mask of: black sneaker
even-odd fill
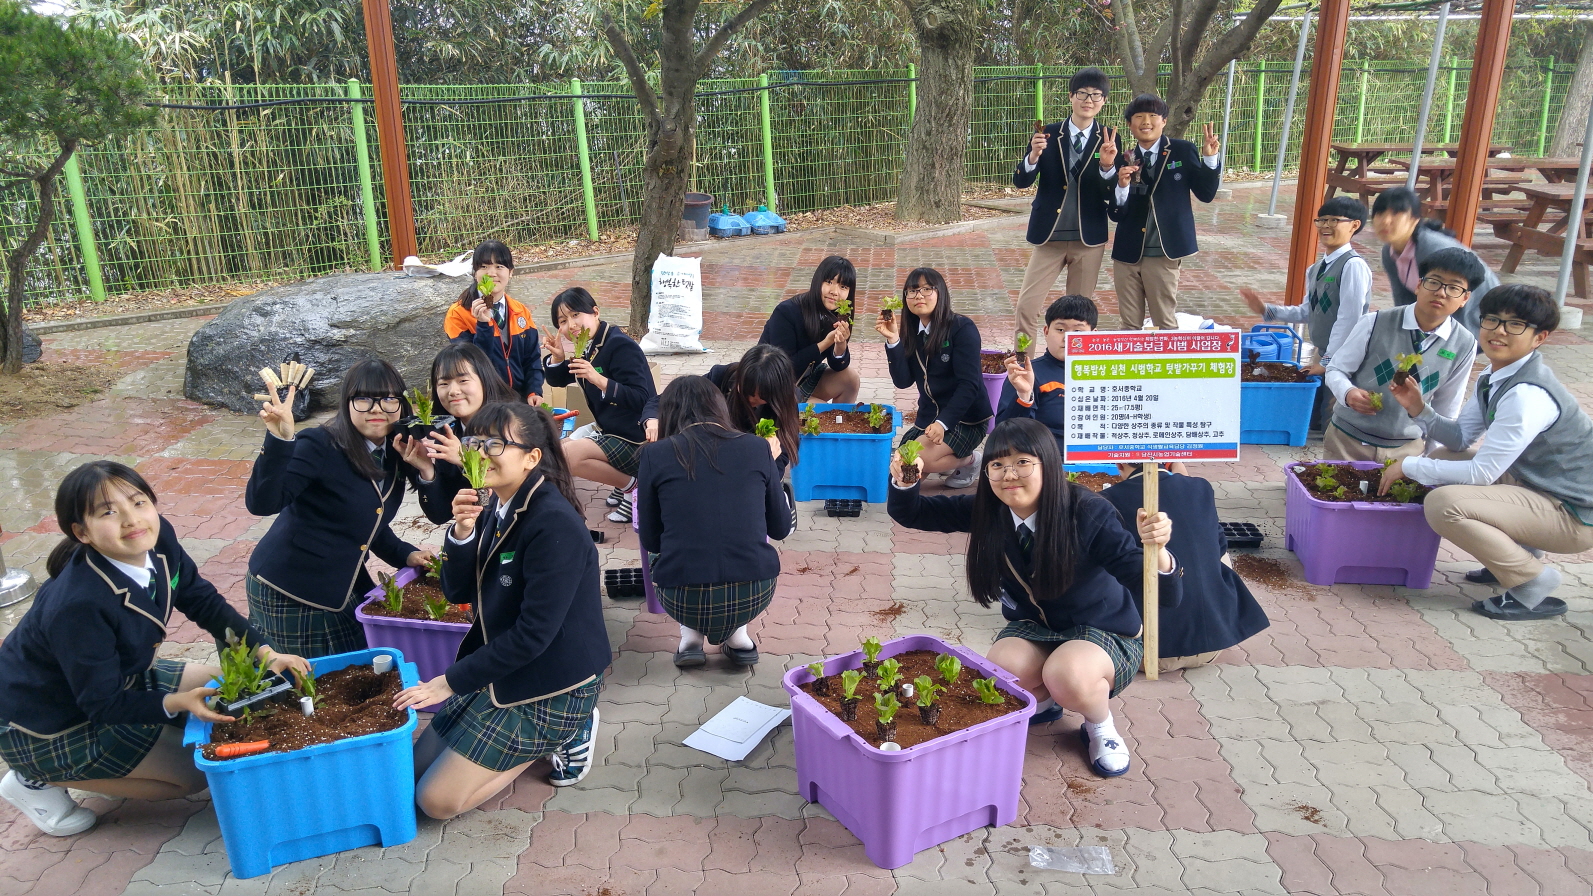
[[[582,780],[591,769],[594,744],[599,722],[599,711],[594,708],[585,728],[568,743],[554,752],[551,757],[553,769],[549,777],[549,783],[556,787],[570,786]]]
[[[1544,598],[1535,608],[1528,608],[1512,597],[1508,591],[1501,595],[1485,600],[1474,602],[1472,609],[1479,614],[1502,621],[1523,621],[1547,619],[1563,615],[1567,612],[1567,605],[1563,600],[1551,597]]]
[[[1495,575],[1485,567],[1469,571],[1464,576],[1465,581],[1476,584],[1497,584],[1498,581]]]
[[[617,507],[626,502],[627,492],[622,488],[616,487],[605,499],[605,504],[610,507]]]

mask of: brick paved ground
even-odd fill
[[[1432,589],[1305,585],[1293,556],[1284,551],[1280,461],[1316,456],[1306,449],[1246,448],[1241,463],[1207,466],[1224,518],[1255,520],[1268,538],[1258,555],[1280,561],[1295,578],[1283,589],[1254,586],[1274,624],[1209,668],[1132,686],[1115,709],[1135,753],[1132,772],[1109,782],[1089,773],[1070,718],[1031,734],[1018,824],[963,836],[891,873],[869,864],[858,842],[823,809],[797,797],[790,728],[781,728],[744,762],[726,763],[680,745],[685,735],[740,694],[778,705],[783,670],[856,646],[861,636],[926,632],[985,651],[1002,622],[967,598],[959,538],[903,531],[873,505],[857,520],[832,520],[805,504],[800,529],[781,546],[785,570],[772,609],[752,627],[765,659],[754,672],[675,670],[673,625],[628,603],[604,603],[616,659],[603,696],[599,764],[582,785],[554,793],[537,767],[485,807],[446,824],[423,821],[415,842],[297,863],[250,882],[231,879],[208,798],[148,804],[90,800],[104,818],[90,834],[48,839],[0,805],[0,891],[8,895],[77,893],[202,894],[290,893],[607,894],[677,893],[804,894],[1128,892],[1142,894],[1587,894],[1593,875],[1593,556],[1559,557],[1571,611],[1563,620],[1503,626],[1468,612],[1469,602],[1489,592],[1460,581],[1469,561],[1446,544]],[[240,497],[260,436],[258,422],[180,399],[184,344],[200,320],[62,334],[47,340],[48,351],[117,366],[127,374],[106,398],[48,418],[0,422],[0,540],[10,561],[38,573],[54,535],[52,491],[63,472],[91,457],[118,457],[145,472],[201,570],[241,607],[246,559],[269,522],[246,514]],[[1001,342],[1027,257],[1020,218],[961,233],[866,247],[818,234],[715,248],[706,259],[707,336],[716,355],[661,362],[669,376],[735,357],[756,336],[768,307],[803,286],[818,259],[836,250],[856,260],[869,309],[913,266],[930,263],[951,275],[955,303]],[[1288,233],[1252,227],[1266,191],[1241,187],[1233,200],[1199,211],[1205,252],[1185,265],[1183,306],[1230,323],[1248,324],[1236,288],[1280,289]],[[535,275],[515,292],[538,305],[563,285],[586,284],[610,311],[624,311],[629,262]],[[1118,875],[1087,877],[1029,868],[1028,844],[1110,846]],[[1584,403],[1593,403],[1593,354],[1578,334],[1559,334],[1545,352]],[[868,332],[858,347],[866,400],[905,402],[887,383],[882,350]],[[616,536],[601,551],[606,568],[638,563],[634,536],[603,520],[597,489],[587,488],[589,521]],[[212,653],[194,625],[176,629],[164,651],[200,659]],[[410,506],[402,522],[415,539],[441,540]],[[1550,263],[1533,258],[1520,279],[1552,284]],[[1497,266],[1504,247],[1480,236],[1479,249]]]

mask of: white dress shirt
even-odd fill
[[[930,328],[920,318],[918,326],[918,333],[921,335],[928,335]],[[889,349],[895,349],[900,343],[900,338],[895,342],[888,343],[886,347]]]
[[[1347,262],[1342,272],[1339,291],[1340,303],[1338,315],[1331,330],[1327,348],[1319,362],[1325,367],[1350,335],[1356,323],[1367,310],[1372,278],[1371,270],[1364,258],[1356,257]],[[1264,308],[1263,320],[1290,323],[1308,323],[1310,305],[1285,306],[1268,303]],[[1310,293],[1310,285],[1315,282],[1316,272],[1335,262],[1338,258],[1355,248],[1347,243],[1338,249],[1323,256],[1318,263],[1307,271],[1307,298]]]
[[[1348,337],[1334,352],[1330,364],[1326,365],[1325,383],[1340,403],[1344,403],[1346,394],[1355,387],[1350,378],[1364,362],[1366,350],[1376,318],[1376,314],[1365,314],[1358,318]],[[1428,400],[1429,407],[1439,416],[1454,419],[1460,412],[1471,367],[1466,362],[1453,365]],[[1415,305],[1403,306],[1403,329],[1421,332],[1415,316]],[[1456,324],[1452,317],[1446,319],[1429,335],[1446,340]]]
[[[1440,441],[1456,450],[1464,449],[1486,433],[1486,439],[1471,460],[1446,460],[1424,457],[1405,458],[1402,466],[1406,476],[1428,486],[1454,484],[1485,485],[1494,483],[1504,474],[1533,440],[1558,420],[1559,408],[1547,391],[1533,384],[1521,384],[1507,391],[1497,404],[1492,423],[1486,421],[1480,395],[1474,393],[1457,419],[1445,419],[1429,405],[1415,421],[1430,440]],[[1483,371],[1490,376],[1490,390],[1500,389],[1531,358],[1531,354],[1493,373],[1492,365]]]
[[[135,583],[147,591],[153,578],[155,568],[152,557],[146,552],[143,566],[135,566],[109,557],[105,558],[116,568],[123,572]]]

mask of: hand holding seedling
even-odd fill
[[[1345,403],[1353,410],[1366,415],[1376,415],[1381,409],[1381,395],[1376,395],[1374,400],[1374,395],[1366,390],[1358,388],[1353,388],[1345,394]]]
[[[874,326],[876,332],[880,334],[887,344],[894,344],[900,342],[900,329],[902,314],[893,314],[890,318],[881,317],[876,320]]]
[[[610,380],[597,371],[588,359],[577,357],[568,362],[568,369],[573,376],[587,381],[601,392],[605,392]]]
[[[311,674],[311,667],[308,660],[300,656],[275,652],[271,647],[261,646],[256,651],[256,657],[267,671],[280,673],[286,670],[292,670],[295,674],[304,675]]]
[[[426,442],[409,436],[403,433],[398,433],[393,436],[394,447],[399,451],[400,458],[407,464],[417,470],[422,480],[431,481],[435,479],[435,466],[430,456]]]
[[[163,710],[173,715],[187,712],[202,722],[219,723],[235,721],[234,717],[218,713],[209,707],[207,700],[218,693],[218,689],[213,687],[200,687],[185,691],[181,691],[165,695],[162,701]]]
[[[844,319],[836,322],[830,335],[832,339],[832,355],[839,356],[846,354],[852,332],[852,325],[850,319]]]
[[[457,540],[464,541],[473,535],[477,516],[483,511],[476,489],[462,489],[454,498],[452,502],[453,526],[451,535]]]
[[[436,552],[429,548],[421,548],[411,553],[406,560],[406,565],[413,568],[424,569],[430,566],[436,557]]]
[[[266,425],[271,434],[284,441],[289,441],[294,438],[295,426],[292,409],[297,387],[295,383],[287,386],[286,401],[279,399],[276,388],[271,387],[265,395],[265,401],[259,415]]]
[[[1396,376],[1389,386],[1392,395],[1413,419],[1422,414],[1426,407],[1419,382],[1415,377],[1407,376],[1403,378]]]
[[[1034,377],[1032,368],[1019,363],[1015,356],[1010,356],[1004,359],[1008,379],[1018,398],[1027,402],[1033,402]]]
[[[477,284],[477,296],[471,304],[470,310],[477,321],[484,323],[493,323],[492,306],[496,285],[492,277],[482,277]]]
[[[896,485],[904,487],[913,484],[905,481],[904,470],[907,466],[917,468],[918,476],[913,482],[922,481],[924,463],[918,455],[923,445],[915,440],[910,440],[903,443],[893,456],[890,469],[893,481]]]
[[[441,702],[454,695],[444,674],[414,686],[401,690],[395,696],[393,707],[401,711],[413,707],[425,706]]]
[[[777,460],[782,456],[783,450],[777,435],[777,426],[774,420],[765,418],[759,420],[755,426],[755,434],[767,441],[770,446],[772,458]]]
[[[427,436],[423,443],[428,458],[433,461],[440,460],[446,461],[456,466],[460,465],[461,440],[454,430],[452,424],[445,424],[441,430],[435,430]]]

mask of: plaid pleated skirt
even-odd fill
[[[945,434],[944,442],[957,458],[965,458],[971,455],[987,434],[985,422],[969,423],[959,423]],[[901,439],[902,443],[919,438],[925,430],[915,425],[904,432]]]
[[[719,645],[738,629],[749,623],[767,609],[773,597],[777,579],[670,587],[655,585],[656,593],[667,614],[678,623],[703,634],[709,643]],[[649,564],[656,567],[657,554],[649,554]]]
[[[642,445],[613,435],[599,432],[593,439],[603,453],[610,465],[623,474],[630,476],[636,475],[639,467],[639,456]]]
[[[88,722],[52,738],[36,737],[9,726],[0,727],[0,759],[21,775],[35,782],[67,782],[125,778],[147,757],[167,725],[100,724]],[[143,675],[142,689],[164,694],[177,692],[185,664],[179,660],[158,659]]]
[[[1114,667],[1114,677],[1110,697],[1116,697],[1130,684],[1143,664],[1144,647],[1141,639],[1127,637],[1088,626],[1076,626],[1059,632],[1051,630],[1032,620],[1018,620],[1007,624],[996,637],[998,641],[1003,638],[1014,637],[1042,644],[1058,644],[1076,640],[1084,640],[1101,647],[1111,659]]]
[[[574,739],[583,729],[595,709],[602,682],[600,675],[591,682],[554,697],[506,708],[495,706],[486,687],[469,694],[451,696],[432,719],[430,726],[451,749],[478,765],[501,773],[547,756]]]
[[[291,598],[252,575],[247,575],[246,586],[250,622],[268,639],[277,652],[314,658],[367,649],[367,644],[363,628],[351,613],[335,612],[313,607]]]

